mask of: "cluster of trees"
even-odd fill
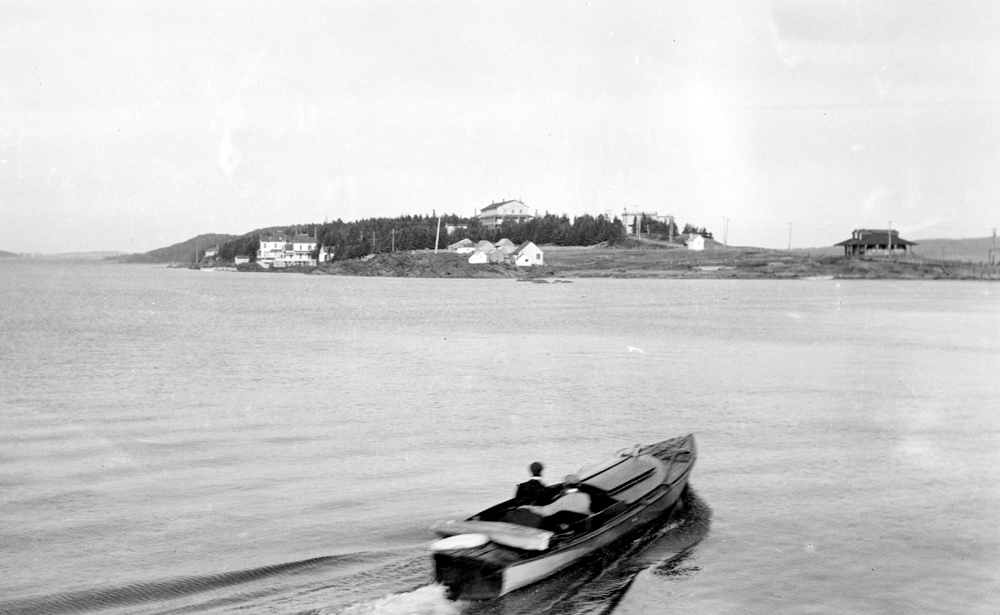
[[[236,256],[250,256],[254,261],[259,247],[260,237],[259,231],[231,239],[219,246],[218,259],[224,261],[233,261]]]
[[[712,233],[708,231],[703,227],[699,228],[690,224],[685,224],[683,231],[684,234],[699,234],[708,239],[712,239],[713,237]]]
[[[627,233],[620,221],[616,219],[612,220],[603,215],[595,217],[588,214],[576,217],[571,223],[568,217],[546,214],[524,222],[505,221],[496,229],[487,229],[476,220],[469,221],[467,230],[456,232],[451,242],[467,237],[475,242],[484,239],[494,242],[506,237],[516,244],[531,241],[538,245],[545,244],[565,246],[583,246],[606,242],[613,244],[622,241]]]
[[[672,221],[668,223],[651,218],[644,214],[641,224],[643,232],[652,235],[657,235],[660,239],[676,238],[678,235],[678,229],[676,223]]]

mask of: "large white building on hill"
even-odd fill
[[[501,225],[505,220],[520,222],[525,222],[534,218],[524,203],[518,200],[507,200],[489,205],[481,210],[477,217],[483,226],[488,229],[494,229]]]

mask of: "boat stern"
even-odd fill
[[[503,586],[503,568],[495,564],[477,559],[453,554],[439,552],[433,555],[435,563],[435,580],[448,588],[449,597],[453,599],[472,600],[496,598],[501,595]]]

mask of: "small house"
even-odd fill
[[[448,250],[460,254],[469,254],[475,251],[475,245],[471,239],[465,238],[448,246]]]
[[[503,238],[495,244],[497,249],[501,251],[506,255],[510,255],[517,249],[517,245],[507,238]]]
[[[686,245],[688,249],[696,251],[701,251],[705,249],[705,240],[704,236],[696,233],[691,233],[688,237],[686,241]]]
[[[515,265],[520,267],[542,265],[544,264],[543,251],[530,241],[525,241],[510,255]]]
[[[236,255],[234,258],[235,265],[246,264],[250,262],[250,257],[246,255]]]
[[[481,264],[503,262],[505,256],[503,252],[495,248],[491,248],[484,250],[477,250],[471,254],[468,260],[469,264]]]

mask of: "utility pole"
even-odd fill
[[[391,252],[394,252],[394,228],[392,229],[391,240]]]
[[[992,245],[990,252],[990,262],[991,266],[995,265],[996,243],[996,239],[997,233],[996,228],[993,228]]]
[[[892,253],[892,232],[891,219],[888,224],[887,254],[891,259]]]
[[[437,254],[438,252],[438,248],[440,233],[441,220],[441,216],[438,216],[437,230],[436,234],[435,247],[435,252],[433,253]]]
[[[724,247],[728,247],[728,230],[729,218],[723,216],[724,224],[724,229],[723,233],[724,237]]]
[[[789,230],[788,247],[788,251],[791,252],[792,248],[792,231],[793,223],[789,221]]]

